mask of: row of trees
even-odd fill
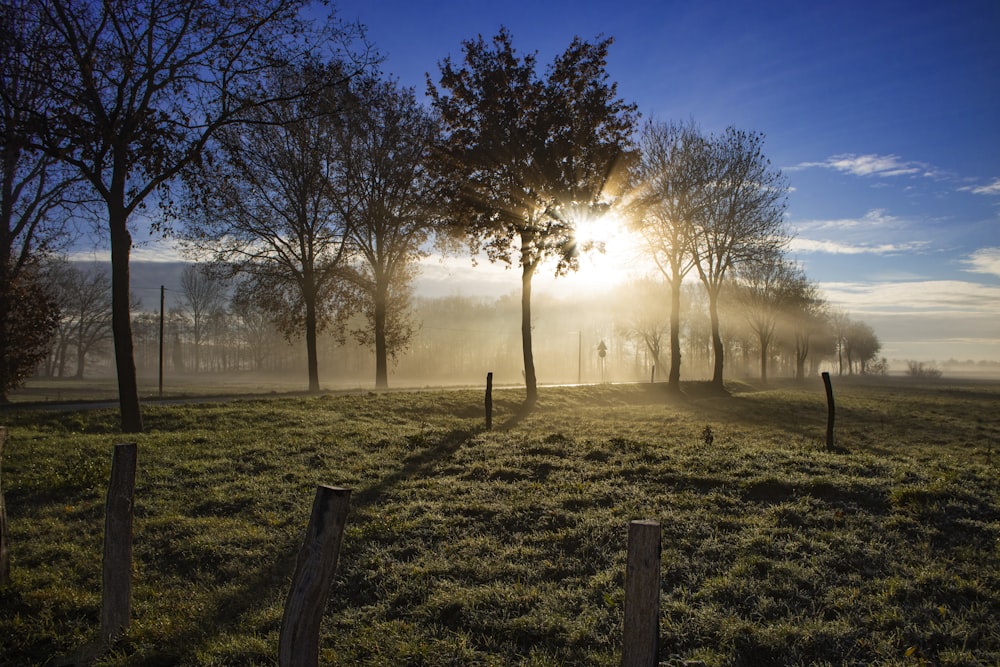
[[[758,337],[764,375],[775,326],[773,285],[781,282],[782,304],[813,299],[808,282],[781,257],[786,181],[763,156],[761,134],[733,129],[707,136],[692,125],[647,124],[634,144],[638,110],[620,98],[605,69],[610,40],[575,40],[541,73],[535,55],[516,52],[510,32],[463,42],[461,60],[442,60],[437,82],[428,77],[429,110],[418,103],[414,93],[380,77],[359,26],[306,20],[300,1],[258,0],[248,3],[205,3],[194,0],[13,0],[3,8],[3,213],[5,221],[0,309],[0,347],[5,353],[2,386],[6,391],[46,354],[46,334],[58,326],[59,303],[43,287],[41,266],[72,215],[89,215],[105,222],[111,250],[110,319],[124,431],[141,431],[129,286],[129,262],[133,231],[147,227],[175,236],[193,257],[208,260],[209,273],[189,274],[191,294],[224,278],[232,287],[230,311],[273,324],[288,338],[304,337],[310,390],[319,390],[318,336],[349,327],[376,351],[376,386],[386,386],[389,360],[413,338],[410,284],[415,264],[434,240],[453,249],[459,245],[521,269],[521,349],[528,404],[538,397],[532,339],[531,278],[550,260],[558,274],[577,269],[579,254],[600,245],[577,238],[577,226],[616,208],[628,213],[672,290],[670,386],[680,386],[680,283],[694,270],[707,294],[714,364],[713,382],[721,388],[725,350],[719,312],[724,295],[739,293]],[[196,357],[219,297],[205,294],[191,302],[191,329]],[[75,343],[81,373],[88,347],[79,331]],[[802,361],[808,353],[808,336],[803,329]]]
[[[135,304],[133,318],[137,371],[148,378],[156,377],[162,341],[166,375],[172,383],[200,372],[248,373],[287,381],[306,368],[306,356],[285,341],[267,312],[194,265],[181,273],[179,291],[172,294],[161,341],[159,313]],[[545,295],[539,304],[542,315],[533,322],[540,377],[552,382],[594,381],[599,379],[636,381],[665,375],[670,325],[669,286],[651,276],[567,300]],[[398,353],[397,380],[414,384],[479,382],[484,368],[494,370],[497,383],[521,382],[522,356],[515,324],[521,311],[517,294],[493,300],[452,297],[415,299],[412,312],[421,324],[407,349]],[[51,274],[61,276],[59,295],[63,316],[49,356],[39,371],[49,377],[83,377],[85,373],[107,373],[112,366],[111,353],[109,276],[102,265],[80,268],[63,265]],[[842,373],[878,372],[877,339],[866,325],[837,315],[833,321],[819,321],[808,345],[808,374],[815,374],[823,361]],[[712,341],[707,294],[698,283],[683,286],[680,341],[688,379],[701,379],[712,376]],[[726,378],[759,377],[760,337],[744,314],[747,305],[727,292],[721,300],[722,336],[726,347]],[[336,385],[355,385],[368,381],[376,368],[362,347],[371,342],[359,335],[352,341],[329,333],[319,336],[320,371],[330,375]],[[800,333],[802,312],[786,306],[777,319],[766,353],[768,373],[802,377],[805,372]],[[599,373],[596,349],[601,340],[607,344],[607,374]],[[359,312],[347,324],[347,330],[365,328],[365,316]]]

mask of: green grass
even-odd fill
[[[650,385],[543,388],[536,411],[519,414],[520,391],[495,391],[495,430],[482,432],[482,392],[466,391],[279,398],[146,409],[147,432],[138,437],[132,625],[127,635],[107,652],[92,651],[98,632],[103,505],[117,420],[116,412],[5,412],[10,434],[2,464],[12,556],[12,585],[0,591],[0,654],[3,664],[192,665],[275,664],[283,604],[317,483],[353,488],[352,509],[321,635],[321,663],[336,665],[618,665],[621,649],[627,524],[631,519],[654,518],[662,523],[661,660],[667,664],[743,665],[1000,664],[1000,385],[985,383],[847,383],[835,378],[838,452],[824,452],[826,408],[822,385],[731,386],[732,397],[704,396],[691,384],[687,400],[671,400]]]

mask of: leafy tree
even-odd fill
[[[47,346],[49,336],[54,333],[54,311],[56,306],[44,284],[44,261],[71,239],[69,204],[76,195],[74,175],[61,167],[54,159],[33,148],[24,128],[32,110],[42,104],[45,88],[39,81],[47,75],[43,61],[45,39],[40,27],[28,19],[28,2],[13,0],[0,6],[0,370],[0,401],[5,401],[7,392],[15,388],[39,360],[38,354]],[[34,315],[41,319],[34,323],[23,319]]]
[[[776,251],[786,243],[783,221],[787,184],[780,170],[772,168],[762,149],[763,135],[729,127],[719,136],[712,136],[702,145],[706,153],[702,158],[707,170],[703,205],[698,208],[692,231],[690,248],[699,277],[708,295],[714,362],[712,384],[720,391],[723,387],[724,345],[720,334],[719,297],[729,273],[735,266],[758,259]]]
[[[863,321],[853,321],[847,329],[845,344],[849,373],[854,374],[854,364],[858,365],[858,372],[863,375],[867,373],[869,363],[877,358],[877,354],[881,349],[881,343],[872,327]]]
[[[244,276],[244,289],[250,289],[289,340],[305,336],[309,391],[319,391],[317,335],[336,321],[340,309],[336,299],[350,258],[350,230],[340,210],[336,188],[341,118],[344,92],[328,89],[315,96],[293,98],[253,112],[251,123],[229,127],[217,134],[215,159],[203,165],[193,186],[186,242],[197,254],[207,255],[219,269]],[[309,67],[287,70],[264,82],[267,96],[278,100],[284,90],[299,90],[302,85],[298,80],[316,77]],[[320,78],[337,78],[335,73]]]
[[[442,120],[446,135],[440,151],[438,167],[451,186],[451,217],[468,236],[472,253],[485,252],[490,261],[517,265],[521,268],[522,349],[528,405],[538,398],[531,339],[531,287],[533,274],[546,259],[555,259],[557,276],[578,267],[578,253],[586,248],[575,239],[574,222],[602,211],[619,186],[636,116],[635,107],[617,98],[617,85],[609,81],[605,68],[610,38],[592,43],[576,38],[540,77],[536,72],[536,55],[522,56],[515,51],[510,33],[504,28],[489,43],[481,37],[464,42],[462,64],[447,58],[441,63],[439,87],[428,79],[428,92]]]
[[[680,390],[681,347],[680,338],[681,284],[694,265],[691,249],[692,226],[706,194],[706,166],[704,139],[693,125],[670,124],[651,122],[643,126],[639,142],[640,157],[633,175],[633,198],[630,206],[633,224],[643,238],[647,250],[670,288],[670,320],[669,327],[670,355],[669,388],[676,393]]]
[[[0,403],[8,403],[8,393],[22,384],[25,379],[31,375],[48,353],[51,339],[58,323],[59,313],[57,302],[48,283],[38,268],[23,268],[14,279],[8,281],[4,287],[7,309],[4,325],[4,335],[8,341],[18,341],[13,345],[9,345],[0,356]]]
[[[329,51],[348,31],[332,22],[317,30],[298,14],[303,4],[298,0],[256,0],[250,3],[191,0],[119,0],[111,3],[88,0],[27,0],[23,11],[42,37],[46,53],[32,82],[43,89],[40,104],[33,105],[30,129],[36,147],[74,167],[99,196],[105,210],[111,247],[113,326],[122,427],[125,432],[142,431],[129,311],[129,257],[138,214],[152,201],[170,209],[166,188],[183,169],[200,160],[206,145],[217,132],[249,118],[276,101],[300,96],[302,90],[282,89],[276,97],[263,94],[260,82],[271,71]],[[306,82],[306,90],[330,85],[326,76]],[[339,80],[346,76],[342,70],[321,70]]]
[[[412,90],[398,88],[395,84],[373,78],[356,80],[339,134],[335,156],[334,200],[340,215],[346,221],[350,243],[357,258],[349,275],[360,293],[361,309],[366,316],[369,326],[355,332],[360,343],[374,346],[376,357],[376,388],[388,387],[388,360],[406,347],[414,331],[407,314],[410,302],[408,287],[413,275],[413,263],[427,254],[425,247],[440,218],[440,206],[437,183],[427,169],[438,134],[438,124],[418,103]]]
[[[201,369],[201,359],[200,350],[212,319],[223,309],[226,299],[226,285],[222,280],[202,266],[190,265],[183,269],[180,279],[182,298],[186,315],[190,316],[192,338],[194,347],[194,362],[193,369],[197,374]]]

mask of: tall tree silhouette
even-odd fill
[[[680,391],[681,350],[680,339],[681,287],[684,278],[695,265],[691,245],[695,220],[706,201],[708,172],[707,143],[693,124],[670,124],[659,122],[649,122],[643,126],[639,141],[640,157],[632,175],[632,194],[629,205],[633,227],[638,230],[653,261],[669,285],[671,298],[669,331],[670,359],[668,386],[675,393]]]
[[[278,98],[266,96],[259,84],[268,73],[304,59],[329,56],[330,47],[341,43],[350,30],[331,22],[317,28],[300,16],[301,0],[256,0],[250,3],[191,0],[119,0],[111,3],[86,0],[29,0],[23,12],[44,37],[45,53],[37,83],[42,86],[45,103],[34,110],[30,129],[38,148],[74,167],[91,186],[104,206],[111,247],[113,328],[122,428],[125,432],[142,431],[129,308],[130,257],[133,231],[149,219],[138,214],[152,202],[171,210],[166,188],[181,171],[200,159],[207,144],[220,129],[246,121],[250,112],[303,93],[284,89]],[[328,80],[311,80],[304,90],[330,85]],[[321,70],[343,79],[343,70]]]
[[[554,258],[557,276],[578,267],[578,253],[583,249],[574,236],[574,221],[597,214],[616,192],[625,173],[624,163],[636,117],[635,106],[621,100],[605,69],[611,38],[591,43],[576,37],[540,77],[536,70],[536,55],[518,55],[505,28],[488,42],[481,37],[464,42],[462,63],[446,58],[440,65],[439,85],[428,79],[428,93],[443,122],[446,135],[440,151],[439,169],[449,182],[452,220],[467,234],[473,254],[483,251],[491,261],[520,266],[522,283],[521,328],[527,404],[537,399],[537,383],[532,352],[531,289],[533,276],[545,260]]]
[[[707,172],[705,179],[704,205],[699,207],[692,227],[690,248],[698,275],[708,294],[714,363],[712,383],[718,390],[723,390],[724,347],[720,332],[719,297],[733,266],[763,258],[783,247],[787,240],[783,218],[788,187],[780,170],[774,169],[762,151],[763,135],[729,127],[721,135],[710,137],[705,145]]]
[[[249,289],[289,340],[305,337],[309,391],[319,391],[318,335],[334,322],[341,309],[336,297],[350,257],[349,220],[338,210],[336,189],[338,142],[345,91],[328,89],[316,96],[291,98],[255,111],[248,123],[227,128],[216,136],[214,160],[204,163],[193,184],[185,243],[200,256],[207,256],[220,270],[244,276],[243,289]],[[284,90],[300,90],[300,78],[310,79],[318,76],[311,67],[293,68],[270,77],[263,85],[269,97],[280,99]]]
[[[335,192],[333,199],[340,214],[348,223],[349,237],[355,259],[349,276],[359,292],[360,307],[369,325],[354,332],[360,342],[374,346],[376,358],[376,388],[388,387],[388,361],[406,346],[413,332],[409,317],[409,288],[414,272],[414,262],[427,254],[425,247],[441,218],[437,182],[427,170],[438,132],[438,124],[418,103],[412,90],[399,88],[396,84],[371,77],[356,80],[352,86],[351,101],[339,126],[333,185]]]

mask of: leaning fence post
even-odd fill
[[[661,547],[659,522],[652,520],[636,520],[629,523],[625,588],[624,642],[621,667],[656,667],[658,663],[660,564]]]
[[[132,529],[134,489],[137,460],[137,446],[134,442],[114,446],[110,481],[107,495],[102,576],[101,639],[110,644],[129,626],[131,594],[132,546],[133,538]]]
[[[488,371],[486,384],[485,403],[485,418],[486,430],[492,430],[492,411],[493,403],[492,399],[493,377],[493,373]]]
[[[0,587],[5,586],[10,583],[10,562],[8,540],[8,533],[6,516],[4,495],[2,485],[2,460],[4,447],[7,435],[7,431],[6,427],[0,426]]]
[[[826,450],[831,452],[834,448],[834,432],[835,404],[831,381],[829,372],[822,372],[822,377],[824,384],[826,393],[828,409],[828,414],[826,434]]]
[[[305,538],[299,553],[290,591],[286,601],[279,641],[278,662],[281,667],[311,667],[319,664],[319,629],[336,566],[349,507],[351,490],[320,485],[317,490]]]

